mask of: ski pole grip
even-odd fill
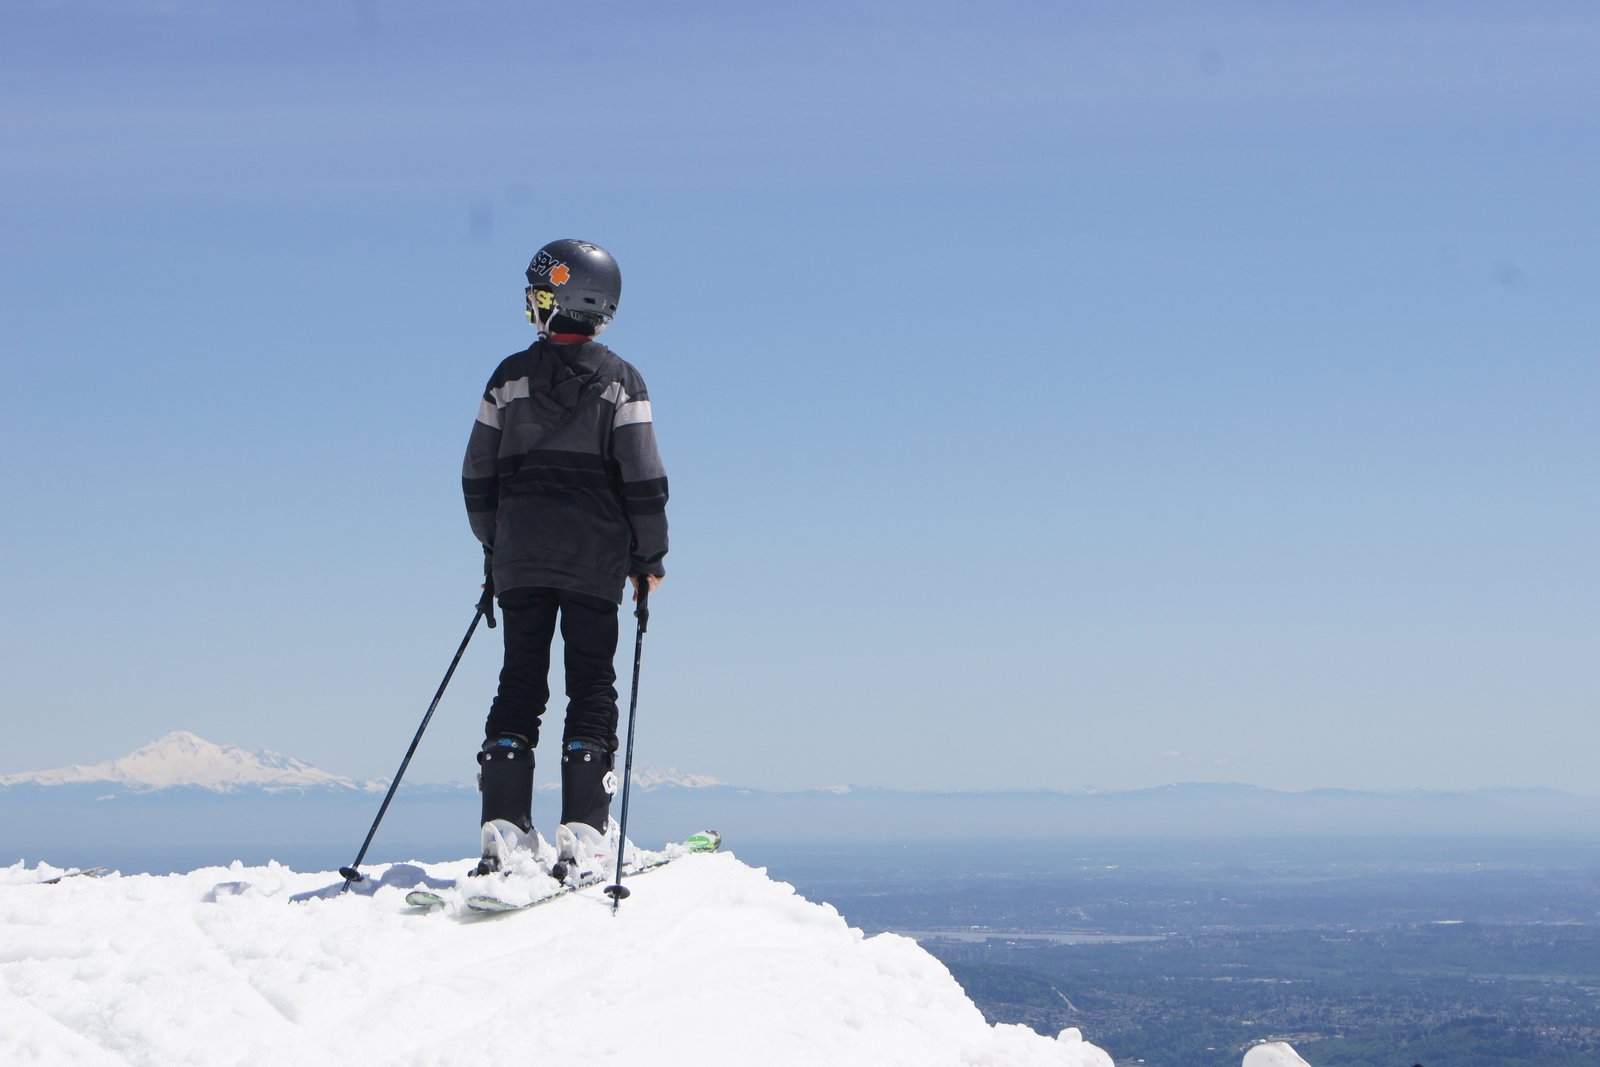
[[[638,621],[638,629],[641,634],[647,631],[649,615],[648,600],[650,579],[650,575],[640,575],[637,579],[637,606],[634,613]]]

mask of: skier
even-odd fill
[[[527,269],[526,314],[540,336],[532,346],[503,360],[489,380],[470,436],[463,469],[463,488],[471,529],[484,546],[488,595],[497,593],[504,620],[504,662],[478,757],[482,800],[480,876],[506,868],[517,855],[536,855],[539,841],[531,817],[534,753],[549,694],[550,646],[559,617],[568,701],[561,745],[562,799],[556,870],[595,870],[620,846],[609,808],[615,791],[618,711],[613,662],[618,638],[618,608],[628,580],[654,591],[662,580],[667,549],[667,480],[656,446],[647,387],[637,370],[595,339],[615,315],[621,289],[620,268],[604,248],[579,240],[557,240],[539,249]]]

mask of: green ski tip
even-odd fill
[[[684,845],[690,853],[716,852],[720,847],[723,837],[716,831],[706,830],[692,835],[685,840]]]

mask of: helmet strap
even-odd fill
[[[530,287],[525,291],[526,303],[526,315],[530,323],[535,326],[541,338],[547,337],[550,331],[550,323],[559,310],[555,295],[546,290],[538,290]]]

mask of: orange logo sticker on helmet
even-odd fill
[[[536,277],[548,277],[553,284],[558,286],[570,281],[570,271],[567,266],[554,258],[548,251],[541,249],[535,256],[529,267],[529,279],[531,283]]]

